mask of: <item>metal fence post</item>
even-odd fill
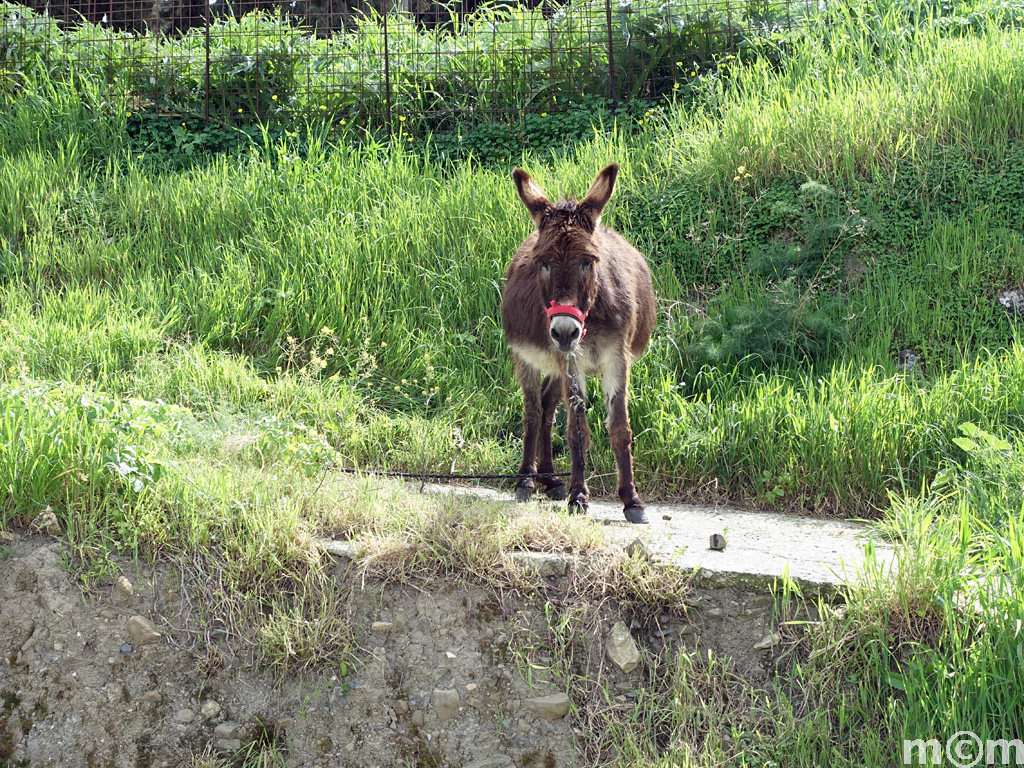
[[[210,54],[211,45],[210,40],[211,8],[209,0],[203,0],[204,4],[205,40],[205,72],[204,95],[204,126],[209,126],[210,106],[210,69],[211,65]]]
[[[612,103],[613,112],[618,106],[615,65],[614,58],[614,44],[612,22],[611,0],[605,0],[605,9],[607,29],[608,46],[609,93]]]
[[[387,135],[389,140],[391,139],[392,127],[391,102],[390,66],[389,55],[388,14],[388,0],[384,0],[382,4],[383,18],[384,65],[385,93],[385,119],[387,127]]]

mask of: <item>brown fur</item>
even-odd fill
[[[520,246],[508,268],[502,304],[503,326],[515,360],[517,377],[524,393],[524,451],[519,473],[532,476],[520,480],[515,493],[520,500],[529,499],[534,489],[533,475],[543,483],[550,498],[565,498],[565,484],[553,474],[551,438],[554,416],[559,400],[565,400],[570,414],[567,431],[573,468],[568,491],[570,510],[585,511],[589,497],[584,459],[590,436],[585,413],[585,386],[574,401],[569,378],[578,368],[580,385],[587,375],[600,375],[607,403],[609,432],[618,470],[618,494],[627,513],[642,514],[643,505],[633,483],[630,428],[627,408],[629,367],[644,351],[657,318],[650,271],[642,255],[616,232],[600,224],[600,214],[612,195],[619,167],[612,163],[599,173],[583,201],[565,200],[553,205],[529,175],[518,167],[512,174],[521,198],[537,228]],[[578,322],[565,320],[549,329],[545,309],[553,301],[572,304],[588,314],[585,322],[586,336],[574,351],[561,345]]]

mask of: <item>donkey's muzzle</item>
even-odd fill
[[[559,304],[552,300],[550,306],[545,309],[548,319],[548,329],[552,339],[562,353],[568,353],[575,349],[586,335],[585,322],[588,313],[582,311],[578,308],[570,304]]]
[[[551,338],[560,351],[564,353],[570,352],[578,346],[582,338],[583,325],[568,315],[560,315],[552,318],[549,328]]]

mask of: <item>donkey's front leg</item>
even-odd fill
[[[630,523],[645,524],[649,522],[645,512],[643,503],[636,490],[634,483],[631,449],[632,435],[628,413],[628,367],[624,356],[611,371],[606,373],[602,380],[608,415],[608,430],[618,472],[618,495],[624,506],[624,516]]]
[[[523,458],[518,472],[520,476],[515,491],[517,502],[528,502],[536,487],[533,479],[537,469],[536,456],[537,443],[540,432],[543,412],[541,378],[540,373],[516,358],[516,375],[523,392],[524,400],[523,435]]]
[[[563,381],[563,389],[567,410],[567,422],[566,429],[571,459],[571,474],[568,498],[568,509],[571,515],[586,513],[589,499],[589,489],[585,480],[586,462],[586,455],[590,442],[590,432],[586,416],[586,394],[584,376],[576,369],[573,376],[567,375]]]
[[[567,498],[566,486],[563,480],[556,476],[553,463],[552,434],[556,409],[562,397],[561,377],[557,375],[548,375],[543,379],[542,390],[542,417],[537,449],[538,453],[537,479],[545,485],[545,494],[550,499],[559,501]]]

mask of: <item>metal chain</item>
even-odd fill
[[[578,358],[579,346],[566,355],[566,375],[569,381],[569,409],[575,423],[578,444],[580,452],[581,471],[585,476],[586,468],[586,459],[583,442],[583,430],[582,421],[585,416],[585,403],[582,388],[578,379],[583,377],[579,367]],[[570,364],[575,368],[575,372],[570,372]]]

